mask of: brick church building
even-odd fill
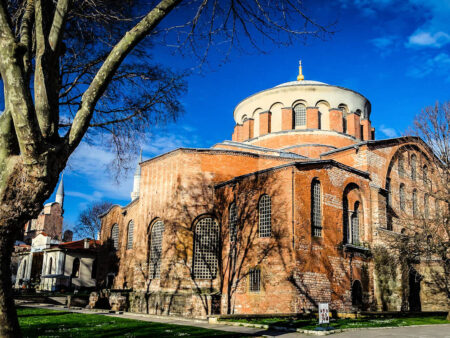
[[[445,295],[430,295],[426,272],[419,263],[405,281],[400,272],[383,278],[392,278],[390,282],[382,283],[371,250],[402,234],[402,219],[410,214],[409,196],[415,191],[423,192],[427,181],[421,176],[432,178],[433,167],[431,150],[419,139],[403,138],[375,140],[375,131],[371,124],[371,103],[363,95],[350,89],[315,81],[304,80],[301,67],[297,81],[288,82],[254,94],[240,102],[234,110],[235,126],[231,141],[223,141],[207,149],[181,148],[141,162],[136,170],[131,203],[125,206],[114,206],[102,216],[101,242],[110,244],[107,264],[100,264],[98,274],[111,288],[128,290],[130,311],[202,317],[212,314],[298,313],[317,309],[318,302],[328,302],[331,308],[340,312],[360,310],[446,310]],[[432,211],[439,206],[430,203]]]

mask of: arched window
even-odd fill
[[[113,248],[117,250],[118,249],[119,231],[118,224],[114,224],[111,231],[111,237],[113,244]]]
[[[160,273],[162,253],[162,245],[164,229],[164,225],[163,221],[159,220],[152,225],[150,237],[149,268],[149,273],[150,279],[160,278]]]
[[[429,198],[428,194],[425,194],[424,197],[424,214],[425,218],[429,219]]]
[[[80,263],[80,259],[79,258],[75,258],[73,261],[72,267],[72,271],[71,276],[73,278],[78,278],[79,276]]]
[[[229,228],[230,242],[234,242],[236,240],[237,232],[237,216],[236,203],[234,202],[230,205],[229,210]]]
[[[305,126],[306,124],[306,108],[304,104],[297,104],[294,108],[294,127],[301,126]]]
[[[412,209],[414,218],[416,215],[417,217],[417,211],[418,213],[417,206],[417,191],[415,188],[412,193]]]
[[[343,130],[344,133],[347,133],[347,120],[348,110],[346,105],[342,104],[341,103],[338,107],[342,112]]]
[[[403,183],[401,185],[400,183],[399,193],[400,205],[400,209],[403,211],[405,211],[405,187]]]
[[[254,268],[249,270],[249,291],[252,292],[260,292],[261,288],[261,272],[260,268]]]
[[[318,237],[322,237],[322,217],[321,194],[321,186],[320,182],[316,179],[312,181],[311,192],[311,214],[312,232],[313,236]]]
[[[259,201],[259,222],[258,227],[259,237],[270,237],[271,235],[271,201],[270,196],[269,196],[265,194],[263,195],[262,195]]]
[[[131,220],[128,225],[127,245],[127,250],[133,248],[133,240],[134,226],[134,222],[135,221]]]
[[[355,280],[352,285],[352,290],[351,294],[352,298],[352,305],[359,308],[360,307],[361,307],[363,303],[362,294],[362,286],[360,281],[359,280]]]
[[[398,158],[398,173],[399,177],[403,177],[404,175],[405,170],[404,167],[404,161],[403,156],[401,153]]]
[[[199,220],[195,227],[194,238],[194,252],[193,273],[193,277],[197,279],[212,279],[216,278],[218,265],[219,243],[219,225],[212,217],[206,217]]]
[[[422,173],[423,171],[423,184],[426,185],[428,184],[428,167],[429,166],[425,165],[423,167]]]
[[[52,269],[53,259],[54,258],[50,257],[48,267],[47,274],[50,275],[52,274]]]
[[[94,259],[92,264],[91,271],[91,279],[96,279],[97,273],[97,259]]]
[[[415,154],[414,153],[411,157],[411,179],[414,180],[415,180],[417,175],[416,176],[417,170],[417,158]]]
[[[352,244],[357,245],[359,245],[359,207],[360,203],[355,201],[354,210],[351,217]]]

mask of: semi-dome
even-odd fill
[[[304,79],[300,65],[297,81],[286,82],[254,94],[241,101],[234,110],[234,117],[236,124],[233,140],[271,148],[285,149],[287,148],[304,147],[312,144],[334,148],[353,144],[362,140],[369,140],[374,138],[374,130],[370,124],[371,105],[368,99],[356,91],[342,87],[317,81]]]

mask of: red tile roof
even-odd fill
[[[68,249],[84,249],[84,239],[81,240],[68,242],[67,242],[59,244],[60,249],[61,248]],[[89,248],[93,248],[94,246],[98,246],[102,243],[100,241],[96,240],[89,239]]]

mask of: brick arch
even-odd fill
[[[291,105],[291,107],[293,107],[297,105],[298,104],[304,104],[307,108],[309,105],[309,104],[306,100],[302,99],[296,99]]]

